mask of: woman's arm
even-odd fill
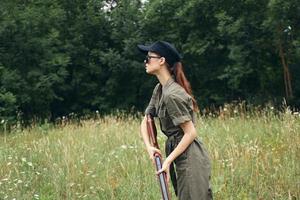
[[[150,159],[154,160],[153,159],[153,155],[155,152],[159,152],[157,153],[161,154],[160,150],[152,146],[150,142],[149,136],[147,130],[147,118],[145,115],[144,118],[141,123],[140,132],[141,136],[143,140],[147,150],[150,157]]]
[[[167,173],[167,179],[169,182],[169,169],[170,165],[178,156],[184,152],[187,148],[194,140],[197,136],[196,130],[192,121],[188,121],[181,124],[180,125],[181,128],[183,129],[184,135],[181,140],[177,146],[172,152],[166,159],[163,164],[162,168],[156,173],[158,174],[164,171]]]
[[[183,129],[184,135],[181,140],[177,146],[172,152],[166,159],[165,162],[171,163],[180,155],[184,152],[187,148],[194,140],[197,136],[196,130],[192,121],[188,121],[181,124],[180,125],[181,128]]]
[[[141,123],[140,130],[140,135],[144,142],[146,146],[146,148],[150,147],[151,146],[149,136],[147,132],[147,126],[146,121],[147,123],[147,118],[145,115]]]

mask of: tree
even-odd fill
[[[288,100],[292,99],[294,95],[293,94],[292,77],[290,71],[289,65],[297,62],[297,54],[296,54],[299,42],[299,29],[300,11],[300,7],[299,2],[293,0],[289,1],[275,0],[270,0],[268,6],[268,16],[265,21],[265,26],[269,31],[270,29],[273,40],[274,48],[277,51],[280,58],[283,69],[283,75],[285,90],[285,95]]]

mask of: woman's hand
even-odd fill
[[[147,147],[147,152],[148,150],[149,157],[152,161],[155,165],[154,154],[157,153],[160,155],[161,155],[161,151],[158,149],[152,146],[148,146],[150,147]]]
[[[170,163],[168,159],[166,159],[163,164],[161,169],[159,171],[158,170],[156,174],[158,175],[163,172],[167,173],[166,174],[167,182],[169,183],[170,176],[169,172],[171,161]]]

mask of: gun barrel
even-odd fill
[[[169,196],[168,188],[166,180],[166,173],[164,172],[162,173],[160,173],[158,179],[159,179],[160,187],[163,199],[164,200],[168,200],[170,199]],[[159,155],[155,155],[155,162],[157,171],[161,169],[162,168],[162,164],[161,157]]]
[[[159,146],[156,137],[157,136],[157,132],[154,121],[151,115],[147,115],[147,128],[149,136],[150,142],[153,146],[159,149]],[[168,188],[168,184],[166,178],[166,174],[165,172],[158,174],[158,178],[160,185],[161,192],[162,194],[163,200],[170,200],[170,196]],[[158,153],[153,154],[155,162],[157,172],[158,171],[162,168],[162,159],[160,154]]]

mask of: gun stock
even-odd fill
[[[152,116],[151,115],[147,115],[147,130],[149,135],[150,143],[155,147],[159,150],[159,146],[157,140],[157,132],[155,124]],[[164,200],[171,200],[170,195],[166,178],[166,174],[165,172],[158,174],[158,179],[160,186],[161,192],[163,199]],[[156,168],[157,171],[161,169],[162,167],[162,158],[160,154],[158,153],[154,153],[154,157]]]

